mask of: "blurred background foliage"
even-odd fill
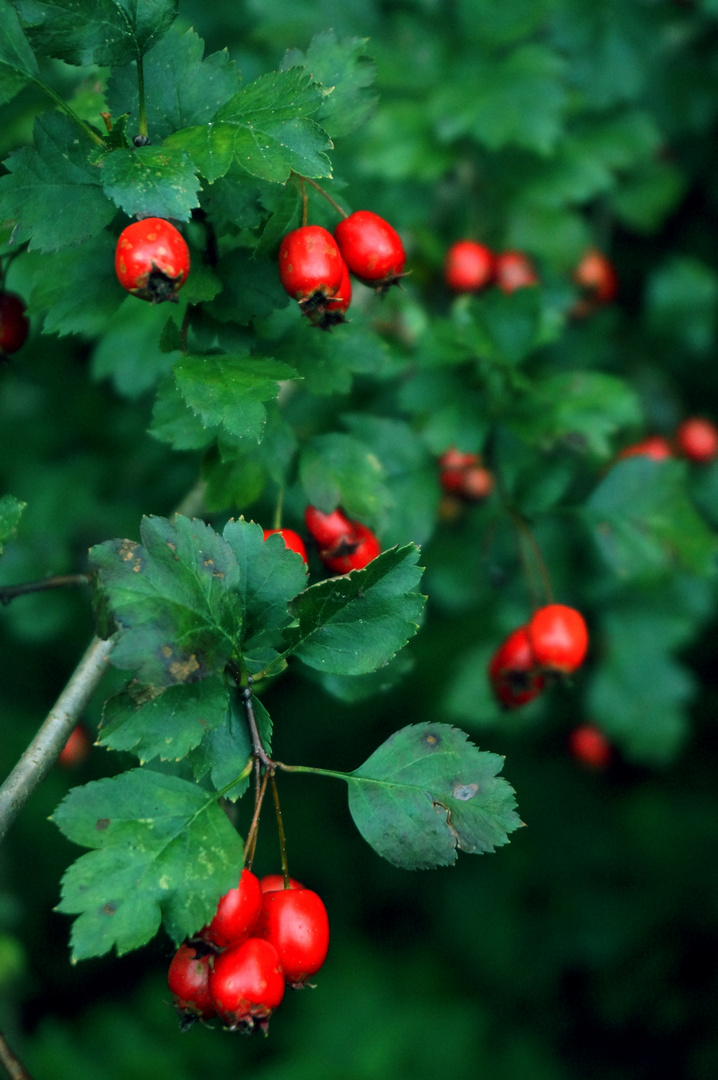
[[[621,543],[602,549],[591,530],[591,491],[604,459],[581,487],[558,445],[537,456],[531,445],[542,417],[530,413],[493,448],[510,488],[537,513],[536,536],[550,566],[557,595],[590,614],[592,656],[572,687],[558,687],[519,714],[502,715],[488,694],[484,668],[499,639],[526,617],[527,588],[509,536],[486,540],[496,526],[489,506],[473,508],[448,528],[430,528],[439,497],[406,490],[406,521],[425,544],[427,623],[409,649],[414,666],[397,690],[345,703],[317,683],[290,676],[267,694],[282,761],[353,769],[391,732],[409,722],[434,719],[460,724],[480,747],[502,753],[527,827],[491,859],[460,858],[455,869],[410,875],[384,864],[354,832],[341,785],[304,777],[281,779],[291,872],[322,894],[332,918],[333,943],[316,990],[288,997],[265,1042],[198,1028],[180,1035],[164,982],[172,945],[162,938],[140,953],[69,966],[66,920],[53,912],[60,876],[77,853],[47,820],[69,786],[111,773],[118,763],[99,749],[73,771],[55,770],[24,811],[0,851],[0,1024],[36,1080],[204,1080],[237,1072],[263,1080],[486,1077],[499,1080],[642,1080],[662,1075],[711,1080],[718,1074],[718,835],[715,643],[718,630],[712,530],[718,522],[718,469],[672,465],[677,479],[656,492],[651,463],[634,462],[636,502],[621,492],[598,509],[622,524]],[[379,105],[364,126],[335,145],[336,186],[355,208],[368,206],[392,220],[406,240],[412,277],[386,301],[381,314],[421,351],[443,347],[430,319],[443,319],[451,304],[440,270],[447,246],[464,235],[531,253],[548,296],[568,296],[568,274],[591,243],[609,253],[621,281],[617,304],[567,328],[549,344],[550,371],[594,369],[622,377],[640,407],[616,398],[616,429],[670,434],[683,416],[696,412],[717,418],[716,301],[718,294],[718,2],[707,0],[384,0],[180,1],[180,19],[204,38],[207,53],[227,47],[248,82],[326,29],[370,39]],[[34,333],[11,375],[0,370],[0,488],[28,502],[20,538],[2,557],[2,581],[21,581],[82,568],[88,546],[113,536],[135,536],[141,513],[169,514],[196,482],[197,456],[174,452],[147,435],[153,401],[129,375],[125,387],[103,376],[116,370],[109,351],[137,346],[88,323],[87,336]],[[1,774],[8,772],[63,687],[93,630],[86,596],[71,591],[23,597],[0,613],[2,688]],[[482,438],[481,400],[463,401],[453,382],[455,367],[428,367],[404,392],[405,412],[425,421],[435,451],[463,413],[467,443]],[[584,719],[598,722],[618,747],[609,769],[593,773],[570,758],[567,732]],[[31,139],[32,118],[46,104],[29,88],[2,110],[1,153]],[[58,63],[47,71],[58,91],[94,104],[100,81]],[[361,414],[366,392],[360,379],[353,392],[314,407]],[[270,822],[260,840],[257,870],[274,871],[279,860]],[[373,433],[391,461],[400,453],[401,433],[384,428]],[[581,512],[549,513],[569,483]],[[270,507],[248,485],[249,514],[267,521]],[[581,429],[588,440],[615,439],[588,418]],[[99,701],[84,719],[90,731],[99,723]],[[638,560],[635,537],[651,521]]]

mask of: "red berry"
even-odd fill
[[[287,548],[299,554],[306,564],[307,560],[306,549],[303,540],[295,531],[286,528],[284,529],[264,529],[264,537],[265,541],[270,535],[278,534],[282,537]]]
[[[324,330],[330,330],[333,326],[338,325],[346,321],[345,316],[351,302],[352,294],[352,287],[350,273],[344,262],[341,282],[335,298],[329,301],[326,306],[326,311],[322,318],[315,321],[315,325]]]
[[[153,304],[168,300],[176,301],[178,291],[186,282],[190,268],[189,249],[181,233],[167,220],[160,218],[148,218],[133,223],[125,228],[118,239],[115,254],[115,270],[120,283],[130,293]]]
[[[209,974],[210,954],[202,954],[202,950],[185,942],[179,947],[170,964],[168,972],[168,986],[173,996],[176,1009],[190,1018],[209,1018],[215,1015],[215,1010],[209,991]]]
[[[271,943],[277,951],[286,982],[295,985],[301,984],[320,969],[326,959],[329,943],[329,925],[326,909],[320,897],[312,890],[291,888],[265,892],[262,912],[256,932]]]
[[[285,981],[276,948],[267,940],[254,936],[214,957],[209,977],[209,989],[212,1002],[217,1013],[227,1026],[251,1031],[257,1023],[264,1027],[271,1014],[281,1002],[285,991]]]
[[[75,726],[58,757],[58,764],[66,768],[70,768],[81,763],[89,756],[91,749],[91,740],[81,724]]]
[[[676,443],[679,450],[684,456],[697,463],[708,463],[718,458],[718,428],[709,420],[698,417],[693,417],[685,420],[680,424],[676,432]]]
[[[371,211],[361,210],[353,213],[338,223],[334,230],[334,236],[349,271],[365,284],[375,287],[377,291],[384,292],[403,275],[406,257],[402,241],[395,229],[385,220]]]
[[[230,890],[220,899],[216,912],[211,921],[200,933],[202,939],[220,948],[236,945],[247,937],[254,927],[262,908],[262,891],[257,877],[247,869],[243,869],[238,886]]]
[[[673,457],[673,450],[669,441],[661,435],[654,435],[646,438],[621,450],[617,456],[620,459],[636,456],[644,456],[654,460],[662,460],[668,458]]]
[[[25,342],[29,332],[29,322],[25,314],[26,306],[22,299],[14,293],[8,292],[0,292],[0,354],[11,354],[19,350]]]
[[[492,689],[499,702],[507,708],[515,708],[526,704],[537,697],[545,688],[545,681],[539,670],[530,645],[526,627],[522,626],[511,632],[492,656],[488,667],[489,679]]]
[[[494,478],[492,473],[482,465],[480,454],[464,453],[451,448],[440,457],[440,482],[444,491],[469,501],[479,501],[489,496],[494,489]]]
[[[537,610],[527,625],[527,634],[537,665],[544,670],[566,674],[576,671],[583,662],[588,648],[588,633],[585,621],[580,612],[569,606],[558,604],[551,604]]]
[[[616,274],[612,264],[608,258],[597,249],[591,248],[583,257],[576,268],[573,275],[574,282],[579,286],[584,293],[583,301],[579,301],[575,307],[573,313],[579,315],[586,314],[595,306],[605,304],[613,300],[617,292],[618,284]]]
[[[303,312],[316,321],[321,321],[326,314],[329,301],[338,295],[345,267],[337,243],[329,232],[321,226],[307,225],[296,229],[285,235],[280,245],[278,259],[280,280],[286,292],[298,302]]]
[[[526,255],[518,251],[508,251],[495,256],[495,282],[501,290],[509,295],[518,289],[533,285],[538,283],[538,278],[531,262]]]
[[[320,557],[325,566],[337,574],[345,574],[357,569],[362,569],[381,553],[381,544],[370,528],[358,522],[351,522],[352,530],[350,535],[330,549],[320,550]]]
[[[569,746],[574,758],[583,764],[596,769],[602,769],[608,764],[612,756],[612,748],[605,736],[594,724],[582,724],[572,730],[569,736]]]
[[[285,888],[285,883],[283,874],[269,874],[260,879],[260,886],[263,893],[280,890]],[[303,885],[291,877],[289,879],[289,889],[304,889]]]
[[[327,549],[335,547],[350,537],[352,533],[352,524],[340,508],[326,514],[313,505],[308,505],[305,510],[305,522],[310,533],[317,542],[320,548]]]
[[[459,292],[472,292],[480,290],[491,283],[494,273],[494,256],[488,247],[472,240],[462,240],[454,243],[447,251],[444,264],[444,275],[446,283],[453,290]]]

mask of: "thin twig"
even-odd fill
[[[106,669],[113,642],[95,637],[74,672],[59,698],[21,758],[0,788],[0,842],[31,794],[47,775],[57,759],[66,741],[95,691]]]
[[[2,1032],[0,1032],[0,1063],[4,1068],[11,1080],[32,1080],[32,1077],[23,1064],[10,1048]]]
[[[0,587],[0,604],[6,606],[14,599],[19,596],[52,589],[75,585],[85,585],[89,583],[90,578],[89,574],[79,573],[78,574],[54,575],[40,580],[15,584]]]

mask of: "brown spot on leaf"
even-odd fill
[[[190,676],[194,674],[201,666],[193,653],[190,657],[183,661],[176,661],[170,665],[169,670],[174,679],[178,682],[186,682],[190,680]]]
[[[164,658],[168,659],[172,656],[173,650],[171,646],[163,645],[160,650]]]
[[[110,823],[110,818],[101,818],[97,819],[95,827],[97,831],[104,831],[109,827]]]
[[[468,801],[471,799],[478,793],[479,787],[477,783],[463,784],[457,783],[454,787],[452,793],[453,797],[461,801]]]
[[[441,740],[439,736],[433,733],[428,733],[422,737],[422,742],[431,749],[434,749],[440,745]]]
[[[115,914],[116,910],[116,904],[112,902],[107,902],[100,910],[101,914],[110,916]]]

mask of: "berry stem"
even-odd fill
[[[275,771],[272,770],[270,778],[275,808],[280,846],[281,863],[285,889],[290,887],[290,879],[286,849],[286,840],[283,823],[283,819],[279,799]]]
[[[32,1077],[20,1060],[11,1049],[6,1040],[2,1032],[0,1032],[0,1062],[10,1078],[10,1080],[32,1080]]]
[[[298,176],[302,182],[302,184],[308,183],[316,189],[332,206],[342,218],[347,218],[349,215],[328,193],[325,189],[310,177],[300,176],[300,174],[293,174]]]
[[[138,100],[139,104],[138,133],[141,137],[148,138],[148,129],[146,111],[143,59],[140,53],[137,58]]]
[[[253,862],[257,840],[259,819],[269,777],[269,771],[265,771],[260,783],[256,791],[255,805],[252,820],[248,832],[244,848],[244,863],[249,868]]]
[[[281,529],[282,516],[283,508],[284,488],[280,487],[274,512],[273,527],[275,529]]]
[[[75,112],[52,88],[37,77],[31,75],[29,78],[45,93],[72,119],[93,142],[104,150],[107,149],[106,144],[100,135],[96,132],[84,121]]]

